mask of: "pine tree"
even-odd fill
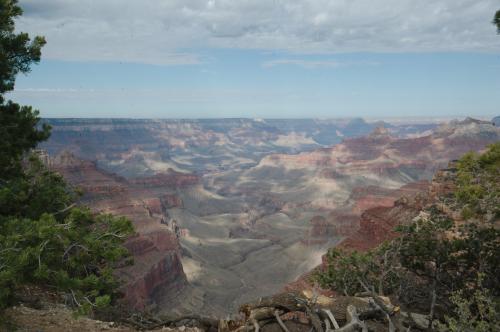
[[[15,18],[23,13],[16,0],[0,0],[0,138],[0,215],[0,309],[12,303],[17,289],[27,284],[32,284],[57,290],[65,294],[68,302],[84,313],[105,307],[117,300],[119,283],[113,272],[117,264],[127,263],[128,252],[122,243],[133,233],[132,224],[126,218],[107,215],[94,215],[88,208],[75,206],[77,197],[61,176],[47,169],[31,151],[50,136],[50,127],[40,124],[39,113],[28,106],[21,106],[5,98],[5,93],[13,90],[17,73],[28,73],[31,64],[40,62],[41,49],[45,43],[44,38],[38,36],[31,40],[27,33],[15,33]]]

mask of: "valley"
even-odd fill
[[[235,312],[240,304],[281,290],[321,263],[323,253],[356,232],[363,225],[373,228],[367,233],[377,236],[376,213],[364,213],[390,207],[403,196],[413,197],[427,190],[434,173],[467,151],[477,151],[500,139],[500,129],[488,122],[471,119],[444,124],[368,122],[360,119],[340,120],[276,120],[244,119],[210,120],[166,120],[46,119],[53,127],[52,138],[41,146],[51,157],[51,167],[62,174],[71,184],[83,190],[82,201],[96,211],[128,216],[133,222],[138,234],[126,243],[135,258],[135,266],[121,268],[120,274],[126,282],[125,297],[131,306],[140,309],[148,308],[160,313],[180,314],[194,312],[221,317]],[[366,238],[356,242],[352,237],[353,247],[366,245]]]

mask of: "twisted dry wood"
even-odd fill
[[[284,332],[289,332],[288,328],[286,326],[283,322],[280,317],[280,314],[278,310],[277,309],[274,313],[276,319],[279,325],[280,325]]]
[[[388,323],[388,331],[390,332],[406,330],[408,326],[416,326],[408,322],[409,318],[401,315],[398,307],[393,306],[389,299],[375,294],[368,289],[365,295],[373,295],[369,297],[338,296],[334,298],[318,295],[314,297],[314,301],[307,294],[298,292],[284,293],[269,297],[262,298],[255,302],[243,305],[240,310],[245,313],[247,325],[245,327],[246,332],[253,330],[257,332],[268,323],[277,321],[283,331],[288,332],[287,326],[283,322],[280,315],[287,312],[304,312],[309,318],[312,326],[311,330],[318,332],[333,332],[368,331],[366,322],[374,319],[379,321],[384,320]],[[237,332],[243,332],[240,328]]]

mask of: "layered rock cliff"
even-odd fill
[[[150,178],[128,180],[99,169],[94,162],[80,160],[70,153],[64,152],[52,159],[52,168],[63,175],[69,183],[83,191],[82,202],[90,206],[94,211],[126,216],[132,221],[135,227],[137,234],[126,242],[126,246],[132,254],[134,259],[134,265],[122,268],[118,272],[119,276],[126,282],[123,291],[125,295],[125,299],[132,308],[142,309],[156,302],[156,296],[161,293],[164,298],[173,298],[186,286],[187,281],[181,262],[179,240],[172,227],[170,218],[167,212],[167,208],[182,207],[182,200],[174,193],[180,188],[197,183],[198,179],[195,175],[180,173],[173,171]]]

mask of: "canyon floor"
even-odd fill
[[[236,312],[240,304],[277,292],[321,263],[321,255],[357,230],[364,210],[378,206],[390,206],[403,195],[414,195],[425,188],[435,171],[467,151],[481,149],[500,138],[500,130],[491,123],[469,119],[440,126],[432,123],[397,125],[359,120],[344,121],[258,120],[237,119],[233,120],[153,121],[131,120],[71,120],[52,120],[54,131],[52,138],[44,147],[52,157],[54,168],[62,173],[71,183],[84,189],[83,202],[97,211],[127,215],[134,223],[139,235],[130,241],[129,248],[135,257],[136,265],[123,271],[128,301],[138,309],[150,308],[160,313],[177,314],[196,312],[211,316],[222,317]]]

